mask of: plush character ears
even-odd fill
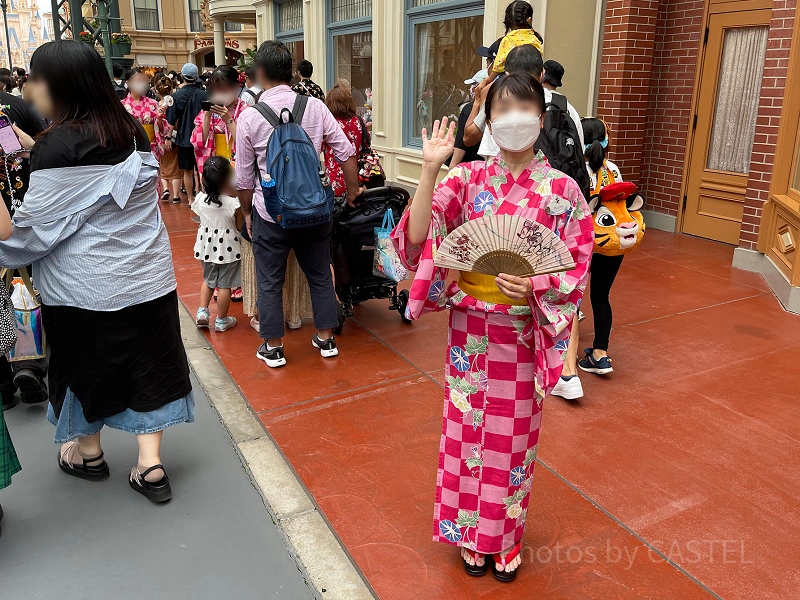
[[[590,197],[588,205],[589,209],[591,213],[595,213],[599,208],[601,204],[601,197],[598,193]]]
[[[629,196],[626,201],[628,211],[637,211],[641,210],[644,204],[644,199],[638,192]]]

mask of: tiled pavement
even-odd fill
[[[800,560],[792,550],[800,533],[800,402],[800,381],[796,357],[800,348],[800,317],[784,312],[759,275],[730,268],[733,247],[694,238],[649,230],[641,249],[626,258],[612,295],[615,317],[612,348],[616,372],[606,379],[583,376],[586,397],[576,403],[548,398],[520,575],[512,586],[466,576],[452,547],[431,542],[431,523],[442,405],[441,383],[446,341],[446,314],[430,315],[408,326],[380,300],[361,304],[339,340],[340,357],[324,360],[310,344],[312,326],[286,333],[287,367],[271,371],[254,357],[260,339],[244,319],[230,332],[207,334],[211,345],[318,504],[362,572],[382,599],[432,598],[643,599],[784,599],[800,597]],[[201,282],[201,268],[191,252],[196,228],[185,205],[165,205],[162,210],[171,235],[180,298],[194,312]],[[587,303],[582,342],[591,343],[591,315]],[[241,305],[234,305],[233,314],[241,318]]]

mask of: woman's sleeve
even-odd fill
[[[440,310],[445,306],[447,298],[445,292],[448,269],[434,266],[433,261],[437,249],[448,234],[464,222],[464,208],[467,186],[471,173],[466,166],[453,168],[436,189],[433,196],[431,223],[427,238],[421,245],[411,244],[406,237],[409,224],[409,216],[413,206],[406,212],[392,233],[391,237],[403,265],[408,269],[417,272],[411,287],[407,314],[409,318],[416,319],[426,312]]]
[[[584,197],[579,188],[570,178],[560,177],[552,182],[553,195],[561,195],[569,200],[572,208],[562,217],[567,223],[560,235],[568,248],[576,265],[573,270],[563,273],[535,276],[531,278],[533,294],[529,299],[529,304],[534,316],[530,327],[522,332],[521,341],[529,341],[533,336],[533,326],[535,321],[546,339],[545,346],[551,347],[560,341],[569,339],[573,317],[578,311],[588,279],[590,262],[593,249],[594,228],[590,213]]]

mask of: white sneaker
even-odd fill
[[[582,385],[579,377],[576,375],[567,379],[560,377],[551,394],[565,399],[572,400],[580,398],[584,396]]]

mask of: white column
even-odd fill
[[[314,68],[313,80],[324,89],[326,89],[327,43],[325,4],[324,0],[304,0],[303,7],[304,49],[305,58],[313,64]]]
[[[388,148],[397,148],[402,146],[403,95],[413,95],[413,90],[403,90],[405,0],[381,0],[373,3],[373,129],[373,143],[377,146]],[[393,169],[393,161],[389,161],[387,168]],[[386,173],[391,180],[395,175]]]
[[[256,14],[256,22],[257,46],[264,42],[264,41],[274,39],[274,4],[265,0],[259,0],[253,3]]]
[[[214,54],[214,59],[216,66],[220,66],[226,64],[224,31],[224,22],[216,18],[213,20]]]

